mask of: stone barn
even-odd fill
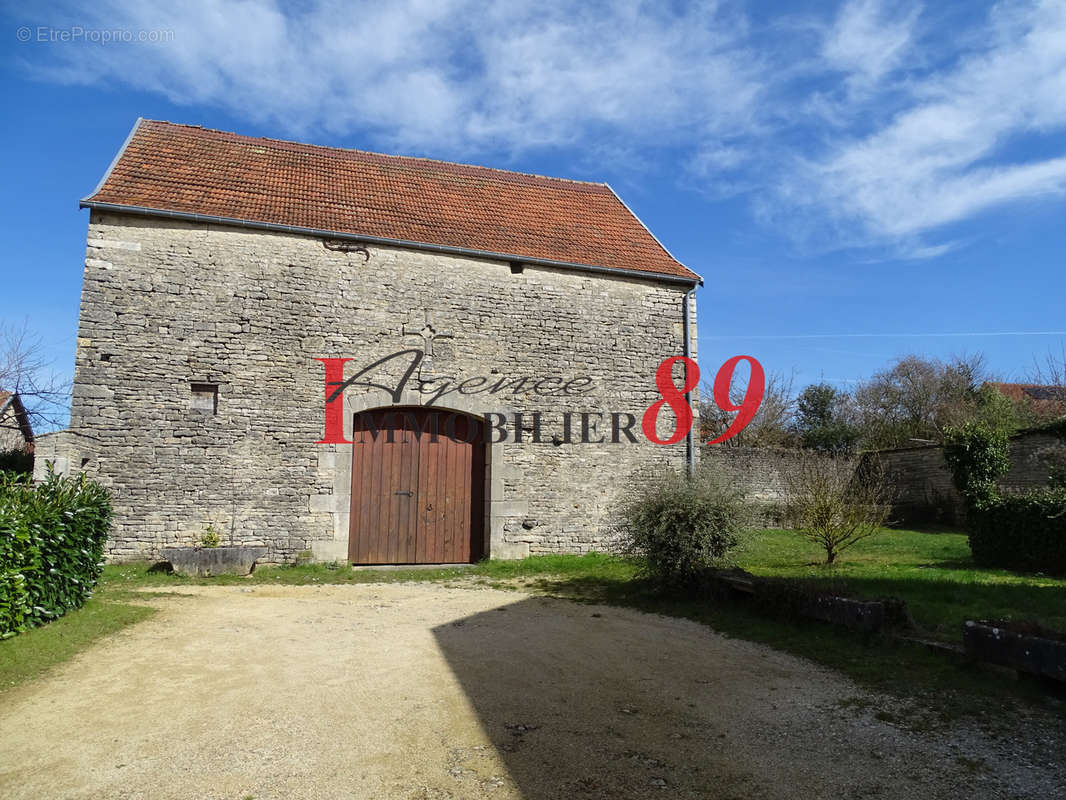
[[[89,474],[113,492],[115,523],[109,550],[111,560],[154,558],[162,547],[197,544],[209,528],[227,543],[265,545],[275,563],[303,558],[360,563],[448,563],[607,548],[611,505],[641,481],[665,470],[684,468],[692,450],[691,435],[669,445],[651,442],[641,426],[646,408],[659,399],[655,371],[667,357],[696,354],[695,290],[701,278],[672,257],[609,186],[451,163],[257,138],[166,122],[139,120],[94,192],[80,203],[89,213],[70,428],[43,441],[37,459]],[[673,417],[662,413],[657,439],[673,433]]]

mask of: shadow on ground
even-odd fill
[[[622,617],[628,613],[545,598],[530,598],[433,629],[435,638],[522,796],[528,800],[568,797],[645,798],[669,787],[671,797],[743,797],[757,765],[739,765],[720,743],[727,734],[727,722],[716,717],[711,665],[678,663],[670,646],[653,648],[659,657],[649,662],[631,657],[632,636],[646,635]]]
[[[521,796],[527,800],[555,798],[771,798],[910,797],[919,780],[927,785],[926,797],[950,796],[959,786],[939,787],[939,780],[951,781],[949,769],[922,763],[935,757],[907,733],[873,720],[858,721],[841,706],[853,689],[837,675],[750,643],[722,638],[709,629],[685,621],[637,614],[629,610],[577,604],[550,598],[531,598],[434,628],[433,635]],[[453,774],[476,776],[478,754],[456,752]]]

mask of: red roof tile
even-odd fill
[[[988,385],[996,389],[1002,394],[1017,402],[1028,400],[1038,403],[1055,403],[1066,404],[1066,387],[1047,385],[997,382],[987,382]]]
[[[394,156],[253,137],[166,122],[141,120],[103,182],[83,205],[106,204],[296,227],[542,260],[638,271],[697,280],[697,276],[672,257],[606,184],[580,182],[417,158]]]

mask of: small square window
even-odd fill
[[[196,383],[191,383],[191,409],[211,414],[217,414],[218,400],[218,384]]]

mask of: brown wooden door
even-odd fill
[[[458,413],[417,408],[396,408],[356,414],[353,431],[352,484],[350,518],[349,560],[358,564],[467,563],[481,558],[483,538],[484,444],[480,421]]]

